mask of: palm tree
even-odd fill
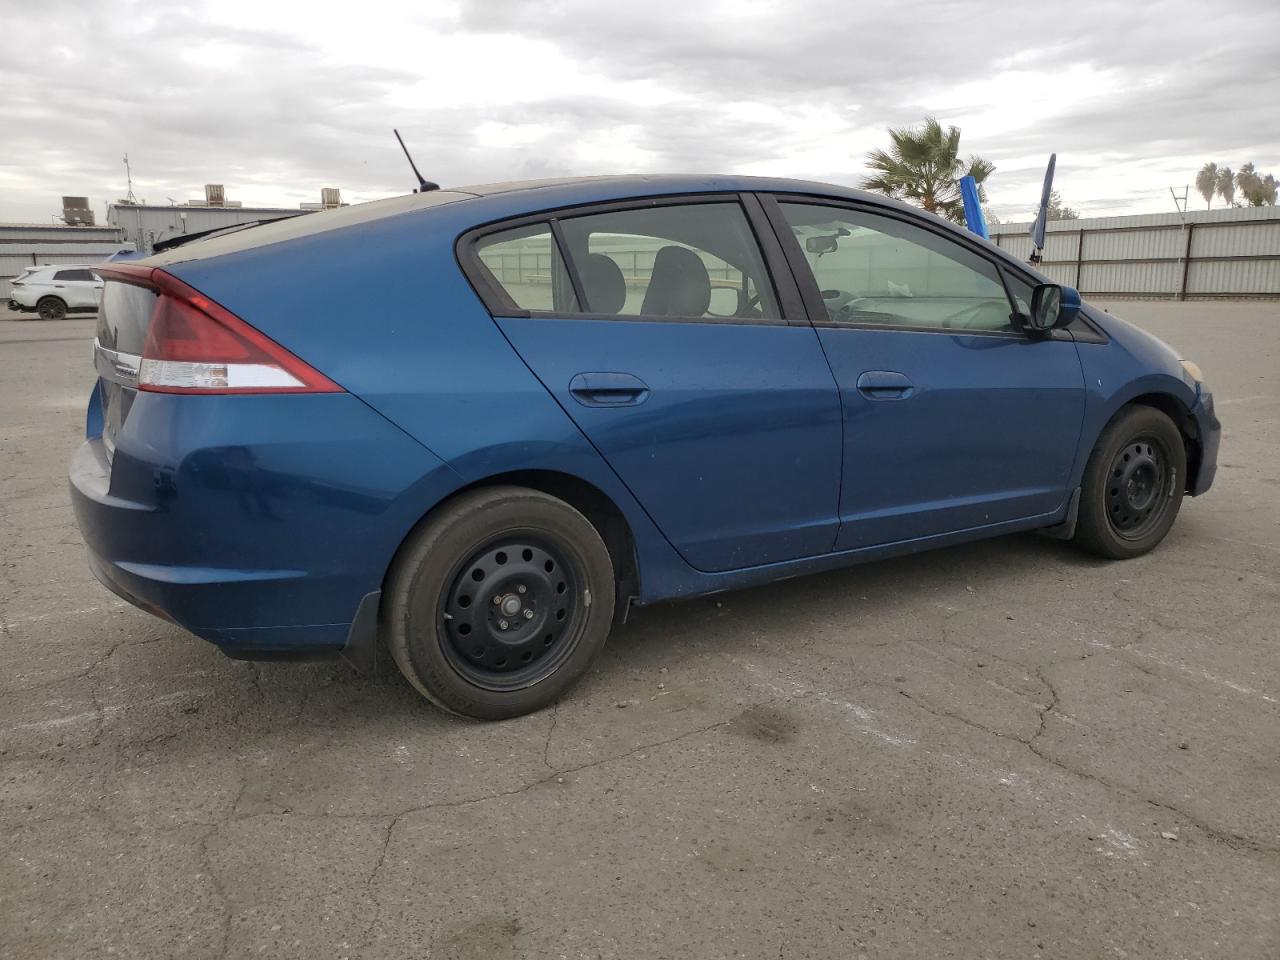
[[[1218,168],[1215,162],[1207,162],[1196,175],[1196,185],[1199,192],[1206,201],[1206,209],[1210,209],[1212,199],[1217,190],[1218,178]]]
[[[1235,188],[1235,183],[1233,171],[1228,167],[1224,166],[1218,170],[1217,189],[1218,193],[1229,208],[1234,198]]]
[[[963,176],[972,176],[979,185],[979,197],[985,201],[985,193],[980,186],[995,169],[994,164],[972,154],[966,163],[957,155],[961,131],[955,125],[944,129],[936,118],[927,117],[922,127],[890,128],[891,147],[889,151],[873,150],[867,154],[868,167],[874,172],[862,181],[862,188],[917,203],[926,210],[963,224],[963,206],[958,181]]]
[[[1263,177],[1261,185],[1258,192],[1258,202],[1254,205],[1276,205],[1277,201],[1278,193],[1280,193],[1280,183],[1273,174],[1268,174]]]
[[[1275,205],[1276,200],[1276,190],[1277,182],[1274,176],[1270,174],[1264,176],[1258,173],[1254,164],[1250,162],[1243,165],[1235,178],[1236,186],[1245,202],[1251,206]]]
[[[1235,175],[1235,184],[1245,202],[1253,205],[1253,198],[1257,191],[1261,187],[1262,181],[1253,162],[1246,162]]]

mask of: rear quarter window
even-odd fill
[[[549,225],[542,223],[502,231],[484,236],[476,242],[475,251],[491,282],[502,291],[514,306],[523,311],[558,312],[577,312],[577,303],[563,260]]]

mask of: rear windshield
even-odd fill
[[[97,331],[98,342],[104,347],[131,355],[141,355],[149,326],[153,306],[157,298],[157,293],[137,285],[113,281],[109,281],[104,284]]]

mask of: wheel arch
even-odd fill
[[[439,511],[460,496],[480,488],[502,485],[518,486],[536,490],[564,501],[586,517],[605,543],[614,567],[616,590],[615,619],[624,620],[631,600],[640,595],[640,569],[634,533],[624,513],[610,497],[595,485],[572,474],[553,470],[529,469],[511,471],[490,475],[461,486],[434,505],[408,530],[397,547],[384,575],[384,583],[405,545],[413,535]]]
[[[1130,407],[1144,406],[1158,410],[1170,418],[1182,436],[1187,466],[1183,491],[1188,493],[1192,490],[1202,462],[1202,449],[1198,424],[1185,402],[1173,393],[1162,391],[1150,391],[1132,397],[1118,407],[1099,432],[1098,436]]]

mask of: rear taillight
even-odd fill
[[[138,371],[138,390],[149,392],[215,394],[314,393],[342,392],[342,388],[284,348],[203,294],[161,269],[115,263],[98,271],[107,279],[146,287],[157,292]]]

